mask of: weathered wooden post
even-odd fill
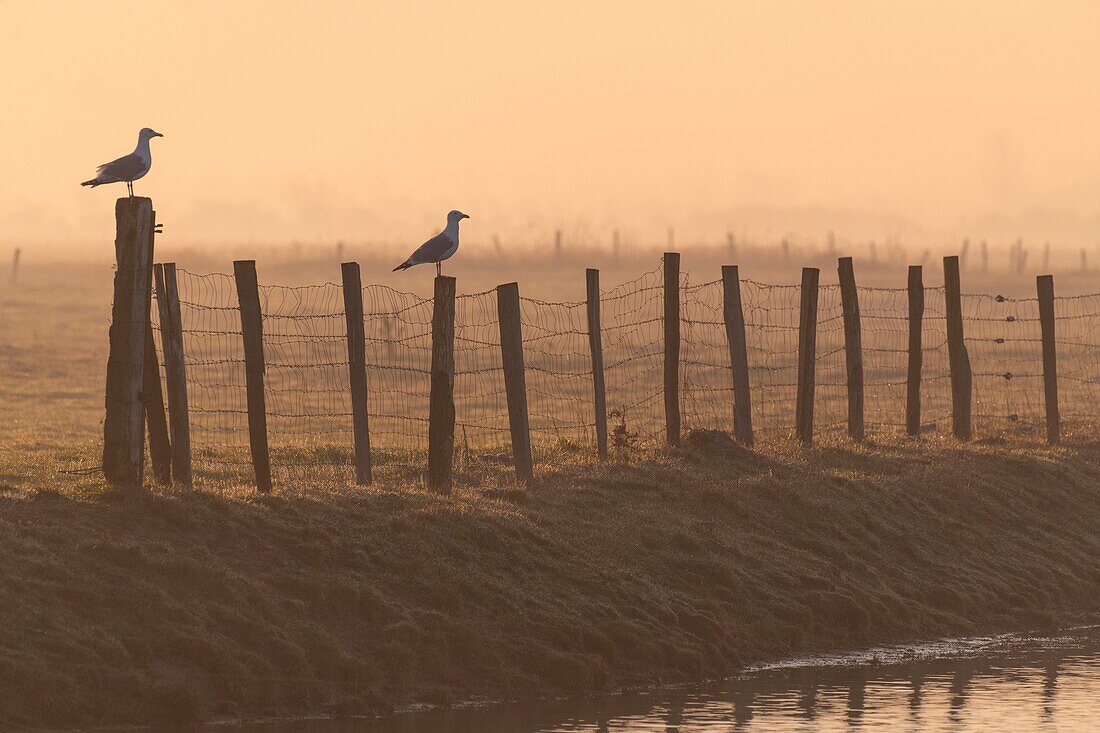
[[[234,261],[234,273],[240,313],[246,372],[246,391],[250,446],[257,488],[262,493],[269,493],[272,489],[266,420],[266,406],[264,385],[265,363],[263,344],[262,316],[259,298],[255,260]]]
[[[172,480],[171,465],[171,449],[163,394],[161,385],[159,364],[152,325],[149,321],[146,327],[146,335],[142,397],[148,429],[150,458],[155,481],[164,486],[170,485]]]
[[[666,441],[671,446],[679,446],[681,421],[679,401],[680,314],[680,255],[675,252],[666,252],[663,257],[664,287],[664,314],[663,318],[664,342],[664,399],[666,430]]]
[[[104,476],[108,483],[118,488],[137,491],[142,487],[144,455],[144,410],[142,398],[145,370],[146,327],[149,321],[151,271],[153,251],[154,213],[151,200],[145,197],[127,197],[116,200],[116,271],[114,279],[114,298],[109,336],[110,344],[106,378],[103,465]]]
[[[946,256],[944,260],[945,291],[947,334],[952,391],[952,413],[953,433],[959,440],[969,440],[972,436],[971,413],[972,383],[972,373],[964,338],[959,263],[957,256]]]
[[[187,387],[180,300],[178,289],[176,267],[175,263],[155,264],[154,273],[160,319],[171,439],[172,474],[175,481],[188,488],[192,487],[192,471]]]
[[[608,437],[605,378],[602,345],[600,295],[599,270],[588,268],[586,272],[586,308],[593,382],[595,422],[598,456],[600,460],[606,460],[608,456]]]
[[[454,354],[456,281],[454,277],[436,276],[434,284],[434,293],[432,327],[432,359],[429,416],[428,457],[428,484],[430,489],[445,495],[451,492],[455,418],[454,389]]]
[[[1060,417],[1058,399],[1055,318],[1055,299],[1053,275],[1037,276],[1037,289],[1042,342],[1042,351],[1047,439],[1048,445],[1056,445],[1060,439]]]
[[[746,332],[740,288],[738,266],[722,266],[723,292],[723,317],[729,350],[733,385],[734,405],[734,431],[737,441],[743,445],[750,447],[754,444],[751,410],[751,400],[747,353]]]
[[[796,433],[799,440],[806,446],[812,445],[813,437],[817,315],[818,299],[819,268],[802,268],[799,336],[796,404]]]
[[[924,303],[924,291],[921,265],[913,265],[908,267],[908,360],[906,400],[906,433],[910,436],[919,436],[921,428],[921,376],[923,360],[922,345],[922,338]]]
[[[508,409],[513,459],[518,480],[529,485],[533,482],[533,461],[530,440],[528,409],[526,391],[519,289],[517,283],[509,283],[497,286],[498,321],[503,371]]]
[[[364,318],[360,268],[358,262],[346,262],[341,264],[343,294],[345,313],[350,393],[353,423],[353,434],[356,481],[357,485],[370,485],[372,481],[372,468],[369,429],[368,396]]]
[[[861,329],[858,295],[852,257],[843,257],[838,259],[838,272],[841,295],[844,327],[846,368],[847,378],[848,434],[855,441],[862,441],[865,435],[864,416],[864,379],[861,340]]]

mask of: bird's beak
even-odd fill
[[[159,133],[160,132],[155,132],[154,135],[154,137],[163,137],[163,134]]]
[[[469,219],[470,217],[471,216],[467,215],[464,214],[461,218],[465,219]]]

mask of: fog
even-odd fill
[[[153,143],[154,168],[135,188],[153,199],[172,243],[204,246],[346,240],[404,247],[439,229],[448,208],[471,213],[465,240],[486,247],[495,234],[508,246],[538,245],[558,228],[571,240],[608,244],[615,228],[636,240],[663,242],[671,225],[679,242],[720,241],[728,230],[747,238],[820,237],[830,228],[852,238],[896,238],[933,244],[969,237],[1042,239],[1058,247],[1094,246],[1100,238],[1100,6],[1086,2],[691,2],[523,3],[474,0],[469,2],[331,3],[0,3],[5,106],[0,121],[0,247],[20,244],[87,254],[111,240],[113,201],[124,187],[79,188],[99,164],[130,151],[142,125],[165,133]]]

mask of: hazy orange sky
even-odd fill
[[[99,164],[131,150],[140,126],[158,128],[152,172],[139,184],[176,242],[421,241],[452,207],[471,212],[466,240],[487,240],[494,232],[521,242],[562,226],[571,236],[607,239],[612,227],[659,243],[670,223],[686,238],[722,238],[727,228],[760,236],[792,231],[817,237],[825,227],[877,234],[997,236],[1010,230],[1055,240],[1100,241],[1100,4],[1091,2],[507,2],[17,2],[0,0],[4,105],[0,121],[0,243],[111,241],[113,200],[123,187],[79,188]]]

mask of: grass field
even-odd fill
[[[1100,446],[1088,435],[1072,436],[1065,448],[893,441],[856,448],[839,441],[805,451],[782,444],[748,455],[721,441],[690,438],[684,451],[647,453],[601,467],[575,454],[540,463],[535,489],[514,488],[508,467],[493,458],[468,460],[449,499],[428,493],[396,461],[370,491],[315,480],[264,498],[245,488],[125,498],[110,494],[94,479],[6,484],[0,500],[0,649],[0,723],[62,726],[316,712],[377,713],[408,703],[587,693],[646,683],[684,681],[730,674],[742,663],[798,652],[959,633],[1050,627],[1095,618],[1100,580]],[[3,473],[22,475],[33,466],[5,459]]]
[[[693,433],[682,451],[644,445],[617,451],[608,465],[597,465],[588,450],[565,442],[540,446],[535,487],[515,487],[506,457],[494,452],[459,452],[455,495],[444,499],[423,490],[421,455],[381,448],[374,487],[362,491],[315,470],[287,476],[271,497],[257,497],[239,476],[214,477],[196,493],[160,488],[134,499],[110,493],[98,475],[110,273],[105,265],[53,270],[31,265],[0,296],[0,682],[0,727],[142,723],[272,714],[385,712],[400,704],[585,692],[730,674],[742,663],[796,652],[947,634],[1054,626],[1100,613],[1100,450],[1094,421],[1073,422],[1063,447],[1045,448],[1035,436],[988,435],[968,446],[935,435],[919,442],[883,435],[860,447],[828,435],[812,451],[772,438],[751,455],[708,433]],[[491,287],[502,273],[473,268],[470,289]],[[530,295],[555,298],[553,277],[532,284]],[[328,270],[286,265],[283,276]],[[579,266],[566,268],[583,288]]]

